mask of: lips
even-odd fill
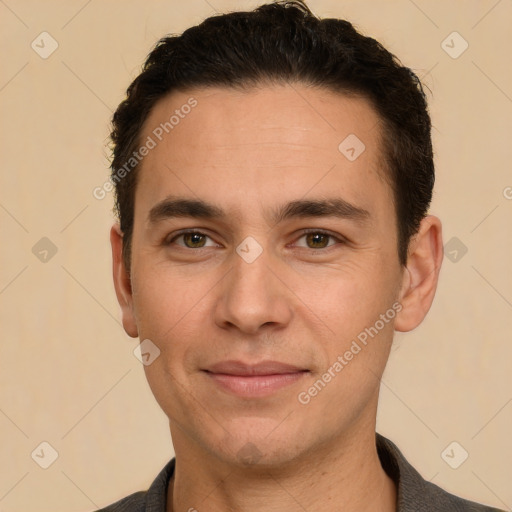
[[[268,396],[302,379],[304,375],[308,373],[308,370],[292,365],[276,361],[264,361],[254,364],[247,364],[240,361],[225,361],[214,364],[204,371],[209,378],[222,390],[229,393],[246,398]]]
[[[305,370],[296,366],[275,361],[265,361],[255,364],[246,364],[239,361],[226,361],[224,362],[220,362],[211,366],[206,371],[217,374],[222,374],[244,376],[253,376],[287,374],[300,372]]]

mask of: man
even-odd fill
[[[176,454],[147,492],[139,492],[108,507],[105,511],[339,511],[350,512],[485,511],[494,510],[453,496],[426,481],[407,463],[396,446],[375,432],[379,385],[396,331],[410,331],[422,322],[434,298],[443,255],[440,219],[428,214],[434,180],[429,114],[419,79],[373,39],[359,35],[347,21],[316,18],[301,1],[267,4],[255,10],[212,17],[179,35],[160,40],[114,115],[112,177],[120,223],[111,229],[115,286],[127,334],[140,339],[147,379],[158,403],[167,415]]]

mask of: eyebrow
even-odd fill
[[[295,200],[280,206],[269,213],[268,218],[271,223],[277,224],[285,220],[296,218],[329,217],[333,217],[362,222],[369,220],[371,213],[367,210],[356,206],[341,198],[325,199]],[[149,224],[155,224],[163,220],[180,217],[187,217],[205,219],[222,219],[230,217],[221,207],[202,200],[170,196],[153,206],[148,215]]]

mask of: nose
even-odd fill
[[[292,300],[293,294],[279,274],[279,263],[271,258],[270,251],[264,250],[254,261],[245,259],[236,252],[233,253],[233,266],[223,280],[215,310],[215,321],[218,326],[225,329],[237,329],[247,334],[255,334],[269,327],[281,328],[287,325],[292,317]]]

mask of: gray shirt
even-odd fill
[[[505,512],[497,509],[465,500],[448,493],[437,486],[423,479],[419,473],[409,464],[396,445],[381,435],[377,434],[376,439],[379,458],[384,469],[397,486],[398,492],[398,503],[397,512]],[[168,484],[174,472],[175,464],[174,457],[160,473],[147,491],[135,493],[97,512],[165,512],[166,508],[167,490]]]

